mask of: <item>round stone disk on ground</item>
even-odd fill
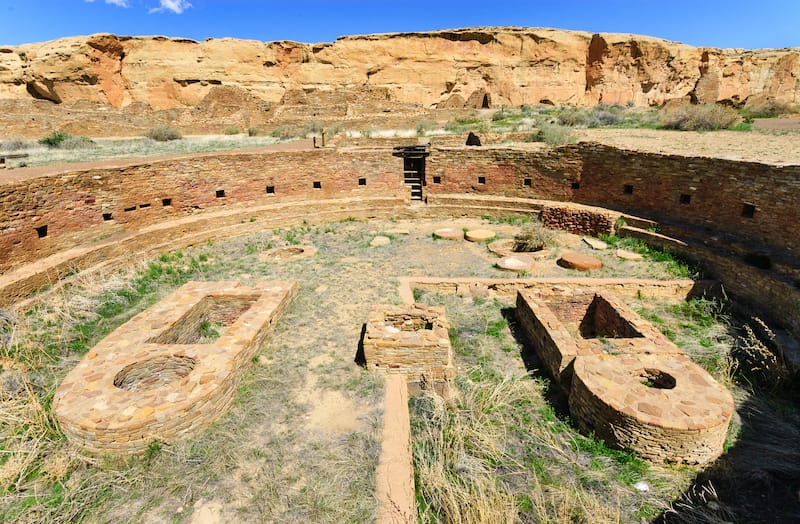
[[[573,269],[581,271],[585,271],[594,270],[602,268],[602,262],[597,258],[577,252],[565,252],[558,261],[558,265],[569,269]]]
[[[374,237],[371,241],[370,244],[371,247],[380,247],[389,245],[391,243],[391,239],[388,237],[379,235]]]
[[[467,231],[465,235],[466,240],[473,242],[482,242],[490,240],[496,236],[496,232],[486,229],[476,229]]]
[[[533,260],[523,255],[511,255],[499,259],[496,265],[499,269],[515,272],[520,272],[529,271],[533,265]]]
[[[487,247],[491,252],[501,257],[513,256],[514,254],[513,249],[517,240],[513,239],[508,239],[502,239],[496,240],[488,244]]]
[[[287,246],[275,248],[261,253],[258,256],[259,260],[263,262],[289,262],[306,258],[313,256],[317,251],[316,247],[309,245],[298,245],[296,246]]]
[[[433,237],[445,240],[461,240],[464,238],[464,234],[463,230],[455,228],[438,228],[433,233]]]
[[[608,248],[608,244],[601,240],[591,237],[583,237],[583,242],[590,247],[595,250],[605,250]]]
[[[641,254],[626,250],[622,249],[617,249],[615,253],[617,257],[624,260],[633,261],[638,261],[643,259],[643,256]]]

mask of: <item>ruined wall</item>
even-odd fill
[[[795,259],[800,249],[800,166],[781,166],[707,158],[692,158],[617,150],[611,147],[583,143],[551,150],[534,146],[510,147],[433,147],[426,163],[426,215],[441,216],[523,213],[540,214],[547,225],[587,233],[608,232],[621,211],[635,213],[667,224],[671,235],[691,242],[680,253],[706,262],[728,291],[753,304],[765,304],[795,330],[800,333],[800,291],[795,282],[800,271]],[[0,182],[0,285],[7,271],[71,248],[112,241],[128,250],[151,247],[174,238],[232,224],[258,216],[253,231],[274,214],[265,205],[288,202],[304,203],[308,211],[276,210],[274,215],[290,221],[341,219],[351,215],[368,217],[371,209],[394,209],[411,195],[402,182],[403,159],[392,157],[390,148],[351,148],[280,152],[219,153],[154,161],[133,161],[124,166],[66,172],[54,168],[52,174],[26,178],[24,169],[14,173],[15,182]],[[764,250],[778,273],[748,266],[741,253]],[[103,248],[87,256],[78,267],[104,260],[117,248]],[[8,296],[23,296],[34,285],[32,281]],[[735,240],[738,250],[719,250],[721,244]],[[608,212],[582,207],[574,202],[605,207]],[[715,244],[714,250],[692,247]],[[334,208],[348,198],[337,215]]]
[[[580,179],[582,162],[579,146],[571,146],[556,150],[540,147],[463,147],[434,147],[426,165],[427,192],[432,194],[447,193],[464,193],[487,194],[564,201],[573,201],[573,184]]]
[[[574,199],[583,203],[603,206],[646,216],[659,220],[693,225],[703,229],[703,234],[721,232],[731,233],[738,239],[793,254],[800,254],[800,166],[779,166],[714,158],[690,158],[671,155],[649,154],[621,150],[597,144],[581,144],[582,167],[579,189],[574,192]]]
[[[301,198],[323,199],[341,196],[395,195],[401,188],[402,160],[393,158],[387,151],[351,151],[343,154],[330,150],[310,150],[301,152],[217,154],[142,163],[121,168],[93,169],[40,177],[0,186],[0,273],[14,266],[40,258],[73,246],[114,237],[147,225],[181,217],[219,206],[273,202]]]

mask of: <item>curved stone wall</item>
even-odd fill
[[[628,354],[583,356],[575,359],[569,398],[570,413],[584,432],[594,433],[605,441],[636,452],[648,459],[701,464],[709,462],[721,454],[734,407],[731,395],[702,368],[683,355]]]
[[[132,253],[176,249],[195,241],[302,222],[373,216],[427,216],[538,213],[547,224],[587,233],[610,232],[621,213],[633,213],[659,222],[679,242],[684,254],[708,263],[710,271],[740,298],[755,306],[769,304],[765,312],[800,334],[800,268],[795,260],[800,247],[800,167],[630,152],[588,142],[552,150],[535,145],[475,147],[433,147],[426,164],[425,206],[409,208],[410,193],[403,183],[403,159],[393,157],[389,148],[312,149],[288,152],[256,151],[208,154],[155,160],[120,161],[106,167],[19,169],[5,173],[0,188],[0,305],[9,305],[62,275]],[[735,267],[758,273],[758,287],[739,286]],[[753,254],[769,262],[769,271],[747,265]],[[256,218],[254,227],[238,227],[239,222]],[[576,208],[580,203],[603,207]]]

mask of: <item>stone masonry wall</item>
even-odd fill
[[[402,190],[402,159],[393,158],[389,151],[349,151],[343,154],[333,150],[309,150],[300,152],[216,154],[149,162],[123,167],[67,172],[34,178],[11,184],[0,184],[0,274],[13,266],[40,258],[70,247],[124,234],[150,224],[199,212],[205,209],[234,204],[254,204],[301,198],[323,199],[339,196],[393,195]],[[37,228],[46,227],[46,236],[41,237]]]
[[[425,197],[440,204],[429,209],[430,215],[469,212],[481,216],[481,196],[512,199],[491,213],[525,212],[520,201],[551,201],[551,205],[536,205],[545,224],[582,233],[610,232],[620,212],[633,212],[683,228],[696,241],[719,234],[766,251],[786,276],[800,273],[796,261],[800,246],[800,166],[780,166],[720,159],[694,158],[624,151],[590,142],[551,150],[539,146],[433,147],[426,163]],[[255,206],[294,201],[318,202],[352,197],[410,199],[410,191],[402,182],[403,159],[392,157],[390,148],[309,149],[305,151],[216,153],[168,159],[121,162],[117,167],[89,169],[53,168],[50,174],[26,176],[23,169],[0,181],[0,277],[11,269],[76,247],[126,239],[163,223],[190,217],[205,217],[229,207]],[[769,309],[794,315],[787,323],[800,334],[797,285],[777,280],[767,271],[753,269],[740,261],[719,260],[713,252],[713,265],[726,288],[753,304],[769,304]],[[570,202],[606,207],[608,213],[584,212]],[[757,277],[758,286],[741,281],[742,267]],[[441,198],[463,195],[461,202],[444,202]],[[135,243],[163,241],[144,236]],[[553,206],[553,201],[571,204]],[[708,253],[698,251],[696,259]]]
[[[433,147],[426,166],[426,192],[434,194],[443,193],[486,193],[496,195],[566,201],[574,200],[572,185],[580,179],[582,162],[578,145],[555,150],[538,148],[488,147],[463,147]]]
[[[779,166],[714,158],[696,158],[625,151],[597,144],[581,144],[582,167],[579,189],[573,194],[576,201],[644,215],[655,219],[690,224],[702,229],[711,236],[715,231],[733,233],[738,237],[783,252],[800,255],[800,166]]]

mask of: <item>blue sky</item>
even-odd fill
[[[107,32],[123,35],[165,35],[202,40],[206,38],[232,37],[265,41],[292,40],[303,42],[329,42],[342,35],[429,30],[473,26],[492,26],[507,25],[572,29],[593,32],[617,32],[650,35],[697,46],[754,48],[773,47],[800,47],[800,0],[706,0],[590,0],[524,0],[396,0],[392,2],[384,0],[93,0],[0,0],[0,44],[9,45],[50,40],[61,37]]]

